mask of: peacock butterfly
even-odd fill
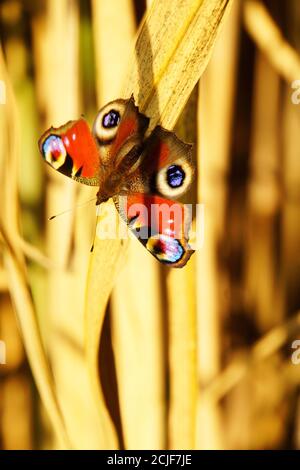
[[[96,117],[91,132],[87,123],[83,118],[69,122],[58,128],[51,127],[39,138],[39,149],[46,162],[56,170],[78,182],[99,187],[96,204],[100,204],[112,197],[120,215],[139,240],[156,259],[173,267],[184,267],[193,252],[188,242],[191,219],[183,204],[175,200],[184,194],[190,186],[193,178],[194,170],[192,159],[192,145],[180,141],[174,133],[157,125],[148,138],[144,136],[149,124],[149,119],[139,111],[132,96],[129,100],[120,99],[110,102],[101,109]]]

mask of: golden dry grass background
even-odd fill
[[[300,105],[292,104],[292,82],[300,78],[300,7],[298,0],[244,0],[91,0],[0,0],[0,78],[6,85],[6,104],[0,104],[0,227],[1,239],[0,276],[0,339],[6,343],[7,361],[0,365],[0,447],[4,449],[73,448],[118,449],[275,449],[300,447],[300,366],[291,362],[293,341],[300,338],[300,254],[299,155]],[[198,174],[188,202],[205,204],[204,243],[182,271],[160,266],[137,241],[101,240],[95,237],[93,254],[89,254],[97,224],[115,219],[114,205],[108,202],[97,217],[92,203],[49,221],[48,217],[93,198],[96,190],[70,181],[46,167],[38,152],[37,139],[49,125],[57,126],[84,114],[91,124],[98,108],[112,99],[133,94],[142,111],[151,117],[151,127],[159,123],[175,131],[183,139],[194,143]]]

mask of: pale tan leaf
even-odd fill
[[[204,70],[209,60],[216,37],[225,14],[231,4],[231,0],[154,0],[141,28],[136,44],[131,67],[124,83],[123,95],[128,96],[133,92],[136,99],[142,111],[151,116],[153,124],[159,123],[168,128],[173,128],[190,94]]]

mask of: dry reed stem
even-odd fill
[[[286,86],[283,95],[283,114],[281,122],[283,158],[281,160],[281,182],[283,190],[283,196],[281,204],[281,217],[282,223],[280,227],[280,235],[281,239],[280,252],[280,258],[281,262],[279,275],[282,292],[281,302],[283,310],[286,312],[298,307],[299,291],[299,275],[300,277],[299,252],[300,209],[299,200],[300,175],[299,166],[299,147],[298,140],[300,125],[300,107],[291,102],[291,96],[290,87]]]
[[[36,384],[57,436],[59,443],[65,448],[70,446],[68,438],[66,434],[63,419],[57,401],[53,380],[42,344],[39,328],[37,323],[36,314],[34,310],[30,293],[27,284],[26,272],[20,263],[20,253],[16,252],[3,226],[1,226],[0,231],[6,243],[5,264],[7,270],[10,293],[12,298],[21,328],[25,348]]]
[[[195,449],[195,444],[197,389],[196,317],[195,280],[195,259],[193,257],[184,270],[173,270],[168,272],[167,279],[168,318],[169,346],[170,394],[169,424],[168,445],[169,449]]]
[[[247,352],[231,362],[218,376],[211,381],[211,383],[204,387],[202,393],[205,396],[209,396],[216,402],[220,400],[249,373],[255,365],[269,358],[274,354],[292,337],[300,331],[300,312],[298,312],[290,318],[291,319],[279,326],[274,328],[257,341],[251,349]]]
[[[0,375],[4,378],[12,373],[18,374],[18,370],[24,364],[25,354],[19,330],[11,300],[8,291],[3,295],[1,296],[0,303],[1,312],[0,325],[1,338],[6,342],[6,351],[9,351],[9,361],[6,361],[6,365],[5,370],[0,369]]]
[[[280,320],[282,316],[278,299],[282,293],[278,284],[279,280],[274,257],[276,218],[278,214],[280,201],[279,161],[280,157],[280,135],[279,131],[280,121],[280,78],[261,51],[257,51],[256,57],[254,90],[253,119],[250,154],[251,176],[249,183],[249,205],[248,240],[246,276],[246,289],[247,297],[246,301],[251,311],[255,312],[256,319],[261,331],[266,331]]]
[[[2,419],[2,426],[3,432],[2,437],[3,449],[8,450],[28,450],[32,449],[33,443],[33,431],[32,433],[33,424],[32,415],[33,415],[32,394],[31,385],[28,380],[28,378],[25,373],[20,373],[16,376],[9,376],[3,383],[3,390],[1,400],[3,406]]]
[[[105,0],[92,0],[93,12],[93,30],[96,58],[96,87],[98,102],[98,106],[102,106],[108,102],[115,99],[120,98],[120,85],[124,76],[135,31],[134,9],[132,0],[118,0],[118,4]]]
[[[1,340],[5,342],[8,361],[7,359],[5,366],[0,367],[0,411],[1,415],[0,428],[0,432],[2,448],[6,450],[13,449],[29,449],[33,447],[33,424],[32,389],[31,377],[29,377],[24,367],[25,363],[25,356],[22,341],[10,296],[8,290],[0,296],[0,332]]]
[[[162,278],[166,278],[166,300],[167,328],[168,338],[167,342],[168,350],[169,393],[168,416],[168,449],[195,449],[196,412],[197,396],[197,338],[196,313],[195,256],[193,256],[186,267],[180,270],[163,267]],[[180,116],[175,128],[175,132],[183,141],[197,143],[198,86],[196,86]],[[196,177],[191,189],[181,202],[196,204]]]
[[[282,148],[283,152],[281,180],[283,188],[282,221],[281,232],[280,234],[282,242],[281,249],[281,281],[283,285],[283,301],[285,308],[289,311],[298,308],[299,290],[299,285],[298,281],[300,273],[299,257],[294,255],[299,253],[300,214],[299,195],[300,180],[299,161],[299,147],[298,140],[300,125],[300,107],[293,102],[291,95],[291,91],[290,84],[286,84],[283,94],[283,101],[282,105],[283,109],[282,126]],[[299,34],[299,2],[291,2],[287,5],[289,34],[299,54],[300,47]],[[298,72],[296,79],[299,79],[300,75]]]
[[[300,76],[300,56],[284,38],[279,28],[265,7],[260,1],[254,0],[246,0],[244,3],[244,20],[247,31],[260,49],[266,54],[266,56],[276,70],[289,84]]]
[[[87,257],[92,241],[92,212],[87,210],[65,215],[47,223],[47,246],[49,256],[57,266],[64,266],[64,269],[51,270],[48,274],[47,315],[46,341],[48,345],[59,399],[72,445],[76,449],[110,447],[108,438],[102,431],[102,421],[98,411],[98,405],[94,399],[84,355],[84,330],[83,326],[84,296],[84,288],[88,261]],[[36,79],[39,86],[39,104],[46,117],[43,127],[58,126],[69,120],[78,118],[80,114],[79,73],[79,25],[78,2],[74,1],[48,0],[43,14],[34,18],[33,30],[36,71]],[[47,215],[51,216],[75,205],[76,192],[84,199],[91,199],[90,188],[79,189],[79,185],[48,168],[47,203]],[[49,73],[49,67],[54,70],[60,73]]]
[[[20,234],[16,234],[16,243],[18,243],[19,247],[19,248],[22,252],[24,256],[35,262],[42,267],[46,269],[51,269],[55,267],[55,264],[45,255],[36,247],[22,238]],[[1,238],[0,237],[0,242],[3,243],[3,239]]]
[[[237,1],[231,10],[231,14],[217,42],[213,55],[206,71],[201,80],[199,115],[199,138],[198,161],[199,172],[198,185],[198,202],[204,204],[204,246],[196,253],[197,261],[197,274],[198,370],[198,376],[201,384],[207,383],[218,373],[220,366],[220,317],[226,310],[225,305],[220,302],[221,287],[218,261],[216,257],[221,234],[226,226],[225,213],[227,194],[226,178],[228,171],[235,89],[236,64],[237,60],[240,10],[240,6]],[[219,408],[208,395],[204,397],[199,392],[198,400],[197,423],[197,448],[221,448],[225,446],[224,434],[221,425],[221,417]],[[220,75],[223,79],[220,87]]]
[[[15,235],[18,231],[17,162],[20,155],[19,136],[17,112],[11,87],[5,68],[3,56],[1,50],[0,59],[1,76],[5,79],[7,92],[7,99],[5,107],[1,107],[1,134],[3,138],[3,142],[1,159],[2,165],[1,172],[2,184],[2,217],[0,230],[7,247],[4,254],[5,265],[7,272],[10,293],[20,325],[26,351],[38,389],[61,446],[66,447],[70,445],[65,429],[64,423],[56,397],[53,379],[42,343],[40,333],[30,292],[28,287],[24,259]]]
[[[40,251],[40,249],[23,239],[20,235],[18,238],[18,242],[20,246],[20,249],[26,257],[32,261],[33,261],[42,267],[48,270],[53,269],[58,267],[53,263],[54,262],[45,255],[45,254]]]

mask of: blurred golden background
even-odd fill
[[[300,449],[300,360],[295,341],[300,339],[300,162],[299,155],[300,107],[295,80],[300,80],[300,3],[296,0],[209,0],[0,0],[0,81],[0,147],[0,244],[0,341],[5,343],[0,360],[0,448],[5,449],[118,449]],[[49,217],[95,197],[96,189],[82,186],[47,168],[38,152],[37,139],[50,125],[58,126],[83,114],[91,124],[99,108],[111,99],[127,97],[133,92],[141,110],[151,117],[152,123],[175,129],[180,138],[194,143],[198,174],[189,202],[205,204],[204,243],[182,271],[161,266],[137,241],[95,240],[94,253],[90,253],[97,221],[109,223],[115,212],[112,202],[105,203],[105,215],[96,216],[93,202],[49,221]]]

